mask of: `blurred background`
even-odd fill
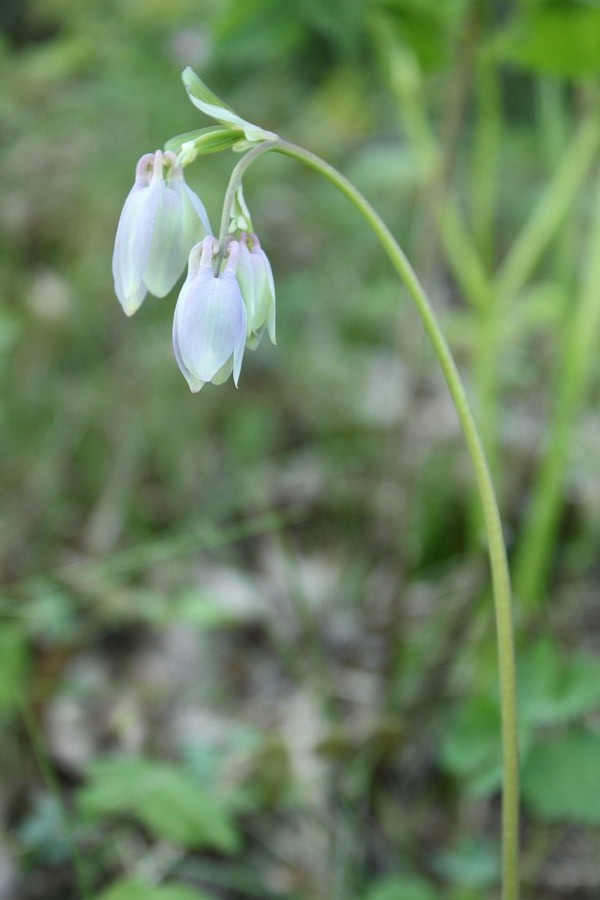
[[[244,900],[474,900],[499,896],[499,724],[494,627],[484,535],[470,464],[449,397],[415,311],[373,236],[343,197],[315,174],[284,157],[261,158],[245,178],[245,198],[276,277],[279,343],[246,355],[241,380],[191,394],[172,357],[171,326],[175,297],[148,299],[134,319],[125,319],[112,290],[111,257],[116,224],[139,157],[178,133],[210,124],[188,101],[179,74],[189,64],[242,116],[316,152],[340,168],[374,204],[402,243],[432,299],[464,376],[494,472],[515,581],[523,790],[523,891],[526,898],[589,900],[600,897],[600,454],[598,337],[600,320],[600,7],[592,0],[328,0],[3,0],[0,10],[0,352],[2,463],[0,470],[0,896],[6,900]],[[186,173],[216,228],[228,176],[238,157],[228,152],[199,159]]]

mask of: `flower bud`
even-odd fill
[[[176,360],[192,391],[197,393],[207,381],[219,384],[225,381],[231,373],[237,386],[243,358],[246,335],[246,309],[235,274],[239,256],[239,244],[230,242],[223,271],[215,273],[213,266],[219,242],[209,235],[190,252],[188,274],[177,302],[173,326],[173,343]]]
[[[239,260],[236,274],[246,308],[247,316],[247,335],[246,344],[250,350],[255,350],[267,329],[272,343],[276,343],[275,335],[276,313],[274,281],[270,264],[256,235],[252,233],[248,234],[243,232],[240,236],[239,247]]]
[[[116,294],[126,314],[131,315],[138,309],[148,291],[158,297],[165,296],[172,288],[183,271],[191,247],[211,230],[203,204],[193,191],[185,184],[182,167],[178,164],[174,153],[157,150],[155,154],[146,154],[139,161],[136,168],[136,181],[127,198],[119,220],[113,256],[113,272]]]

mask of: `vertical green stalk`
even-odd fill
[[[478,336],[476,356],[474,362],[474,379],[477,396],[476,407],[485,449],[495,477],[501,479],[501,467],[498,463],[498,376],[500,320],[506,308],[521,290],[561,225],[595,158],[600,142],[600,126],[596,113],[590,113],[582,122],[556,168],[555,172],[511,247],[503,263],[491,281],[487,295],[478,312]],[[471,521],[476,524],[479,516],[472,513]]]
[[[564,147],[567,143],[571,125],[571,118],[567,112],[564,95],[565,87],[564,81],[557,77],[546,76],[539,79],[536,84],[536,106],[539,125],[539,149],[541,157],[544,161],[546,171],[550,177],[560,159]],[[568,219],[556,240],[551,262],[553,274],[564,285],[571,284],[573,272],[573,262],[576,257],[572,231]]]
[[[489,272],[493,267],[494,237],[494,219],[497,185],[498,154],[502,127],[502,121],[500,113],[500,90],[498,73],[493,55],[483,50],[478,61],[475,79],[476,103],[476,119],[474,129],[470,189],[470,225],[485,268]]]
[[[476,116],[474,128],[469,199],[470,224],[480,256],[483,273],[482,300],[474,312],[475,339],[472,346],[472,372],[475,409],[480,433],[490,467],[497,486],[500,473],[497,463],[497,442],[495,438],[497,428],[498,404],[495,361],[499,327],[497,302],[491,284],[491,274],[494,263],[494,224],[497,181],[498,155],[502,124],[500,112],[500,91],[497,67],[492,54],[483,50],[479,55],[475,83]],[[469,505],[469,529],[473,542],[477,544],[482,528],[481,510],[478,497],[473,492]],[[483,18],[489,15],[489,9],[484,8],[479,11]]]
[[[231,176],[229,197],[249,164],[248,157],[254,159],[263,152],[274,150],[298,160],[322,175],[339,189],[352,203],[375,233],[416,306],[448,386],[473,463],[487,532],[496,621],[502,728],[503,780],[502,900],[517,900],[519,892],[518,855],[519,831],[519,783],[517,727],[516,686],[510,579],[498,505],[482,445],[455,362],[427,297],[412,267],[387,226],[360,192],[338,171],[310,152],[282,140],[260,144],[237,164]],[[229,214],[225,207],[223,219]]]
[[[562,352],[562,360],[557,377],[554,408],[549,441],[533,491],[529,510],[520,538],[515,559],[515,585],[518,595],[530,608],[538,604],[542,598],[553,554],[554,539],[562,503],[562,494],[573,424],[584,392],[591,363],[597,352],[597,338],[600,331],[600,178],[595,201],[593,225],[588,247],[587,260],[580,296],[568,318]]]
[[[557,168],[553,177],[542,194],[531,215],[516,238],[495,279],[496,289],[504,304],[521,290],[563,220],[592,165],[600,143],[600,124],[595,107],[581,123]]]

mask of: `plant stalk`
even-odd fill
[[[341,173],[312,153],[286,141],[279,139],[258,144],[237,165],[233,171],[224,206],[222,230],[226,225],[235,190],[248,166],[261,154],[272,150],[298,160],[326,178],[347,197],[373,230],[416,306],[449,389],[474,467],[486,528],[495,607],[502,728],[503,784],[502,807],[502,900],[517,900],[519,893],[518,851],[519,843],[519,773],[517,731],[516,685],[510,578],[498,504],[482,444],[456,364],[428,299],[410,263],[389,229],[367,200]]]

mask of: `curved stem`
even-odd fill
[[[348,198],[372,228],[409,293],[421,318],[448,386],[473,463],[487,532],[489,557],[492,577],[497,638],[502,730],[503,781],[502,900],[517,900],[519,893],[518,862],[519,816],[519,785],[515,665],[510,578],[500,516],[494,489],[482,444],[456,364],[428,299],[411,265],[389,229],[374,209],[356,188],[334,168],[309,151],[283,140],[279,139],[258,144],[235,167],[225,200],[223,229],[236,187],[249,164],[262,153],[272,150],[298,160],[324,176]]]
[[[228,232],[232,206],[234,201],[236,191],[240,187],[244,173],[251,164],[260,156],[277,146],[277,142],[273,141],[265,141],[258,144],[246,153],[236,165],[232,171],[224,199],[219,234],[219,253],[223,252],[225,248],[225,243]]]

